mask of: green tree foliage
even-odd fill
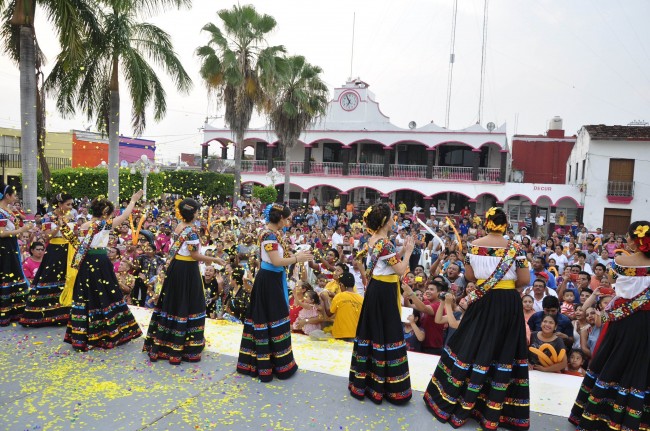
[[[272,203],[276,201],[278,194],[278,190],[273,186],[253,186],[252,196],[259,199],[260,199],[263,204],[267,204]]]
[[[147,184],[148,190],[147,194],[150,199],[157,199],[162,193],[177,194],[184,196],[224,197],[233,195],[233,176],[229,174],[221,174],[213,172],[183,171],[172,171],[149,174]],[[52,194],[67,192],[78,198],[86,196],[92,198],[107,191],[108,173],[106,169],[98,168],[68,168],[52,172]],[[120,199],[127,199],[136,191],[142,188],[143,180],[140,174],[131,174],[129,169],[120,169],[119,173],[120,183]],[[38,172],[39,196],[46,196],[41,179],[41,171]]]

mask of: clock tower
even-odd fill
[[[336,123],[389,123],[389,118],[381,112],[373,94],[369,89],[369,84],[357,78],[347,80],[344,86],[335,89],[334,97],[329,106],[327,120]]]

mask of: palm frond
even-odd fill
[[[154,25],[146,23],[137,23],[132,28],[132,36],[131,43],[132,47],[151,59],[159,66],[163,68],[174,81],[177,90],[187,94],[193,85],[191,79],[185,70],[180,60],[174,51],[172,42],[168,34],[158,27]]]

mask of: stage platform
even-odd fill
[[[349,397],[346,386],[352,344],[334,340],[314,341],[302,335],[293,335],[293,347],[301,371],[288,381],[265,384],[234,372],[242,325],[208,319],[206,325],[207,346],[201,363],[172,366],[165,362],[150,363],[142,350],[142,338],[108,351],[96,350],[85,353],[76,352],[62,341],[65,328],[24,329],[19,324],[0,328],[0,429],[9,430],[252,430],[452,430],[449,425],[439,423],[427,411],[422,400],[422,394],[439,357],[414,353],[408,356],[415,397],[407,406],[396,407],[386,403],[378,406],[368,401],[360,402]],[[580,383],[580,378],[531,371],[531,430],[573,430],[566,418]],[[145,333],[150,310],[131,308]],[[477,430],[477,424],[469,421],[461,430]]]

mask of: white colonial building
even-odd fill
[[[650,219],[648,200],[650,193],[650,159],[645,155],[650,149],[650,127],[636,126],[620,126],[588,125],[581,128],[567,164],[566,171],[567,184],[573,185],[584,191],[584,224],[591,229],[601,227],[606,232],[613,231],[619,234],[625,233],[631,221]]]
[[[367,83],[356,79],[335,90],[326,115],[301,136],[300,143],[289,150],[291,165],[291,199],[302,201],[315,197],[323,203],[339,194],[343,201],[351,200],[361,205],[383,199],[403,201],[410,207],[416,203],[425,208],[435,205],[441,213],[457,213],[466,205],[480,213],[495,204],[505,206],[514,222],[522,220],[528,212],[536,213],[542,211],[547,217],[561,208],[567,214],[576,214],[582,206],[582,198],[578,187],[572,184],[534,184],[508,182],[509,166],[509,151],[505,125],[488,129],[476,124],[461,130],[449,130],[432,123],[419,127],[412,123],[405,129],[394,125],[382,111]],[[271,179],[267,174],[272,168],[284,173],[281,144],[270,127],[250,128],[245,137],[245,147],[252,147],[252,157],[242,163],[242,183],[271,184]],[[224,158],[227,146],[232,144],[233,135],[229,129],[216,128],[206,124],[204,131],[204,148],[211,144],[220,144]],[[283,176],[275,182],[281,185]]]

